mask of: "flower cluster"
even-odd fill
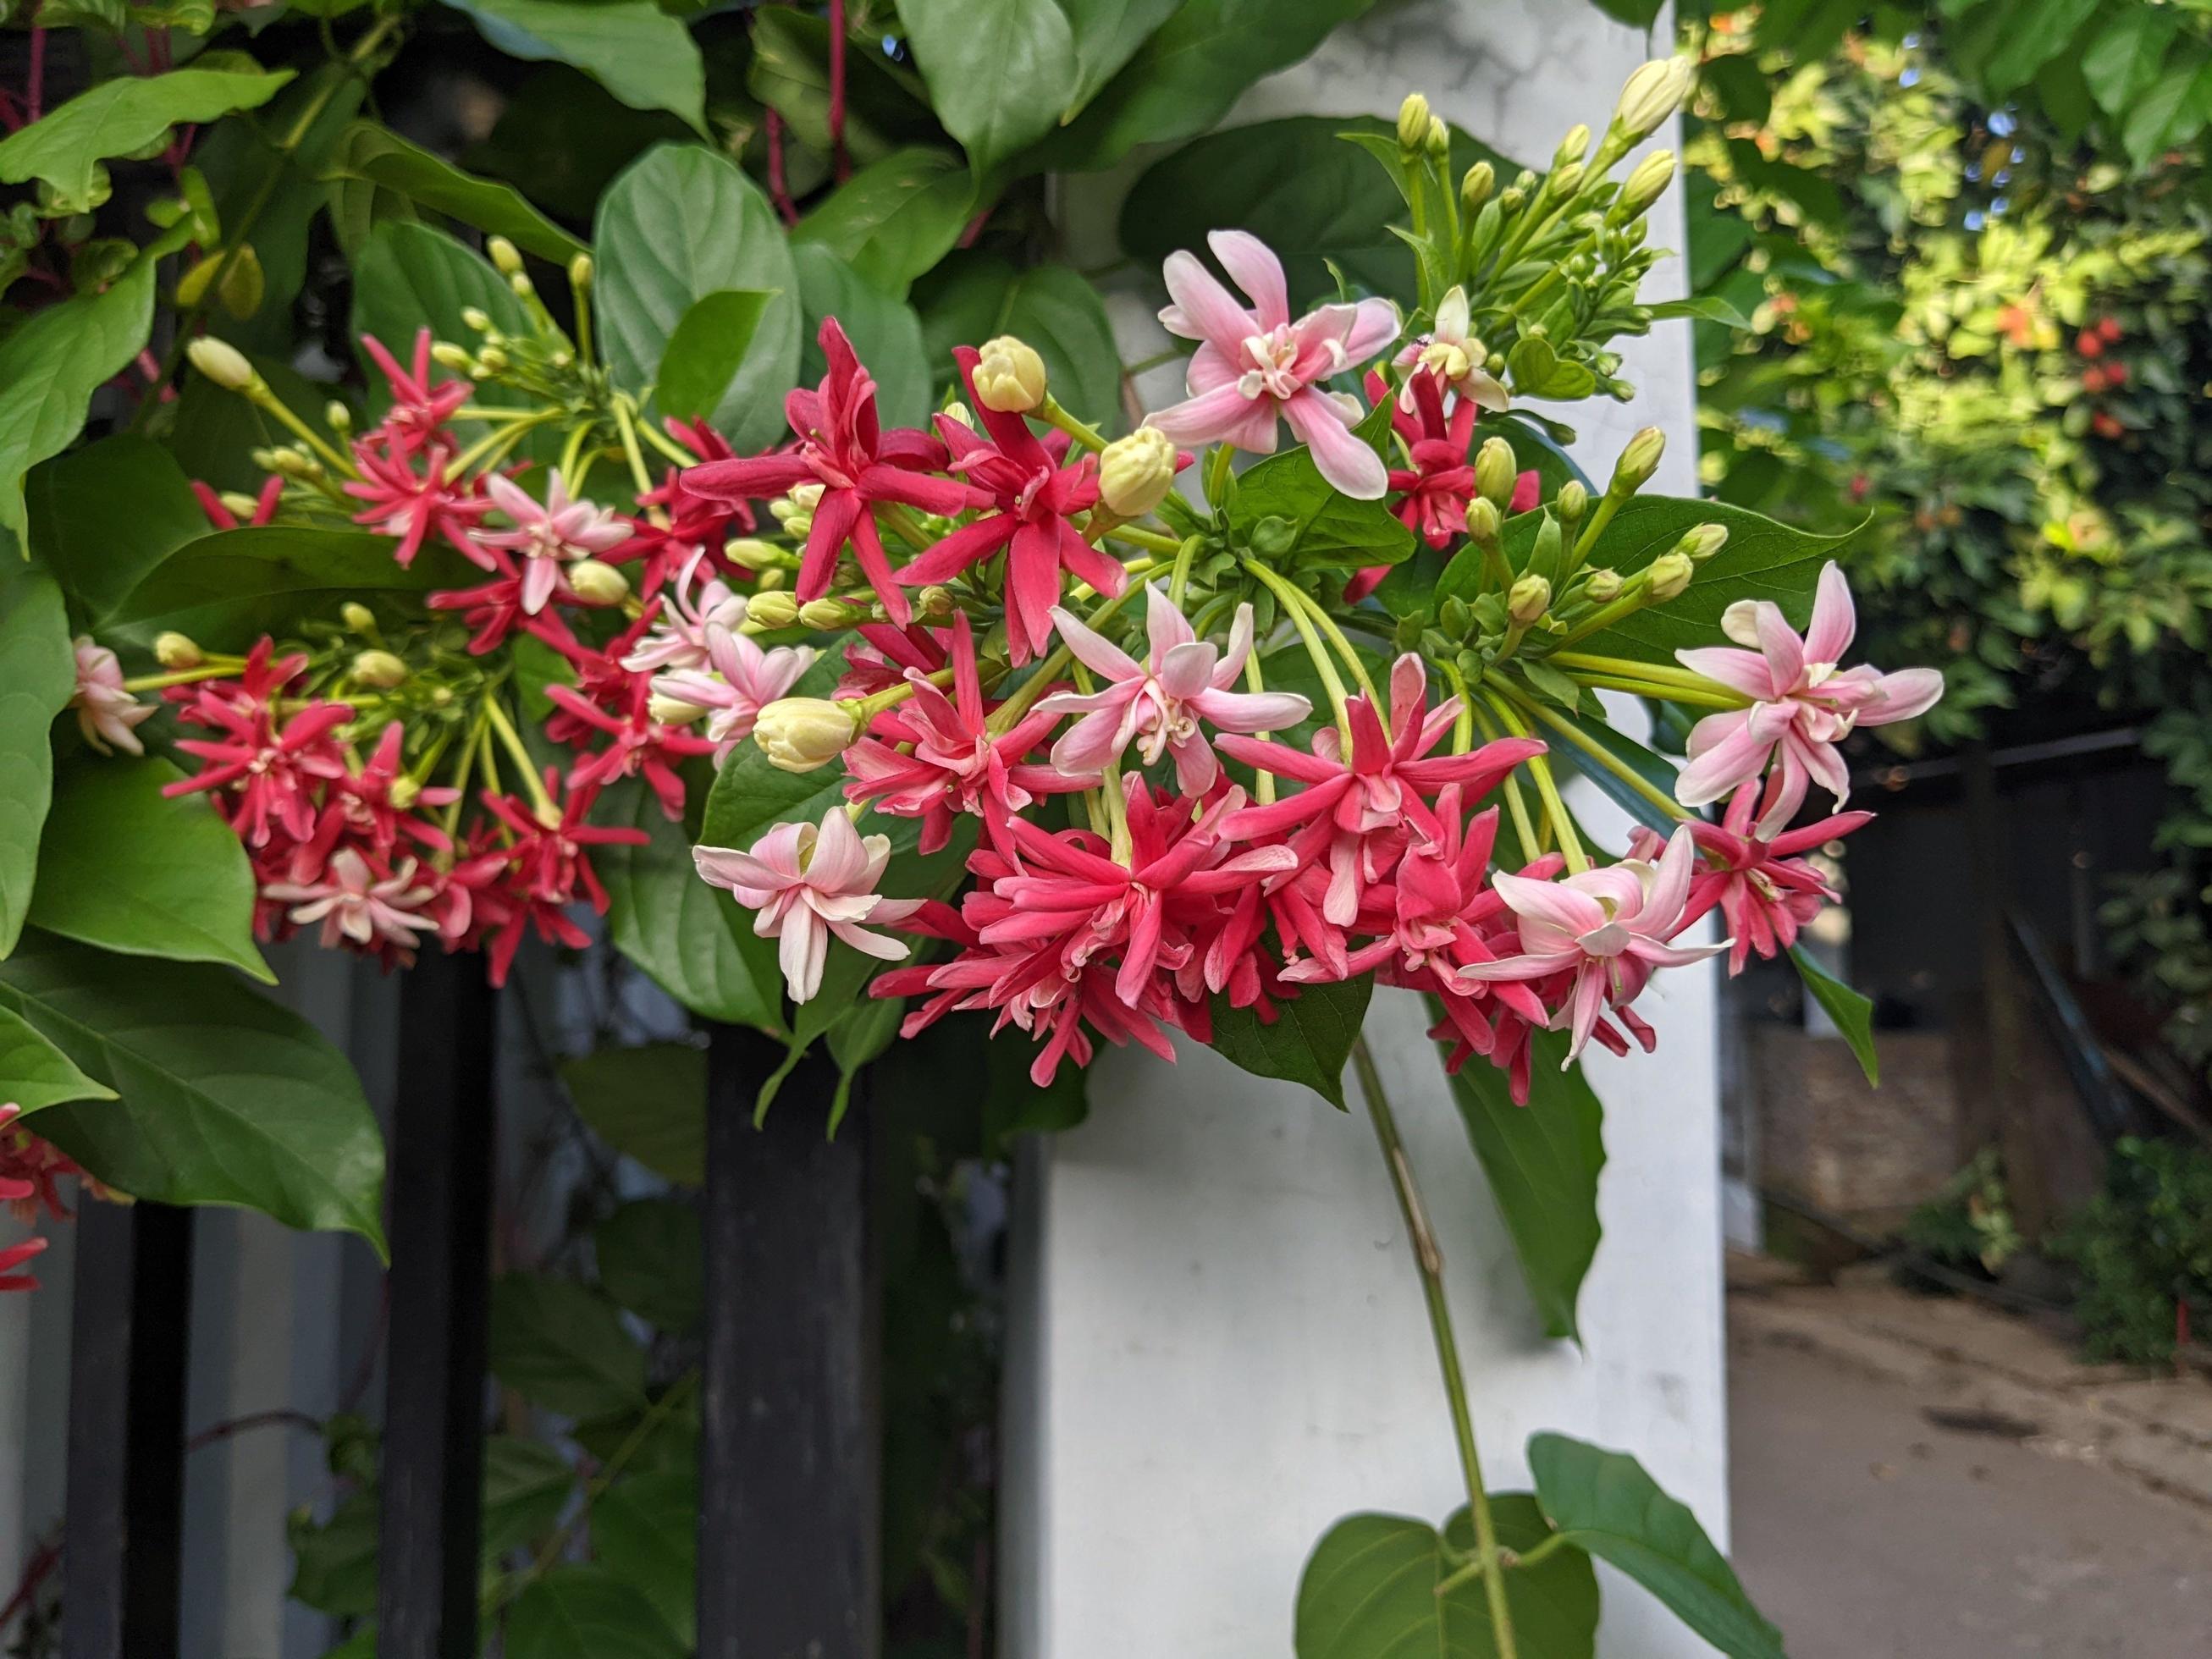
[[[58,1183],[65,1177],[78,1176],[85,1190],[98,1198],[110,1194],[50,1142],[17,1125],[21,1108],[12,1103],[0,1105],[0,1200],[20,1223],[34,1223],[42,1215],[61,1220],[71,1213],[61,1199]],[[35,1235],[0,1249],[0,1293],[35,1290],[40,1281],[25,1268],[48,1247],[47,1238]]]

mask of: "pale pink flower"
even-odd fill
[[[1190,399],[1146,416],[1146,422],[1178,444],[1222,442],[1262,454],[1275,449],[1279,416],[1309,447],[1322,476],[1342,494],[1359,499],[1380,499],[1388,487],[1382,459],[1351,431],[1366,412],[1356,398],[1324,391],[1322,383],[1369,360],[1396,337],[1401,325],[1395,307],[1382,298],[1324,306],[1294,321],[1290,317],[1285,275],[1278,258],[1257,239],[1239,230],[1211,233],[1207,243],[1231,277],[1252,301],[1250,310],[1239,303],[1194,254],[1181,250],[1169,256],[1163,270],[1173,304],[1159,313],[1164,327],[1179,337],[1200,342],[1186,373]]]
[[[701,631],[708,656],[705,667],[682,669],[656,676],[652,689],[655,696],[708,712],[706,735],[716,744],[715,763],[718,767],[752,732],[763,708],[785,696],[815,659],[815,651],[804,646],[763,649],[752,638],[719,626],[708,626]]]
[[[1802,639],[1791,629],[1778,606],[1769,601],[1738,601],[1723,613],[1723,631],[1744,649],[1719,647],[1677,651],[1681,664],[1754,700],[1752,708],[1710,714],[1692,729],[1686,745],[1689,762],[1677,779],[1675,796],[1685,806],[1701,806],[1724,797],[1775,763],[1756,827],[1759,836],[1768,839],[1795,815],[1814,781],[1829,790],[1839,809],[1849,797],[1849,772],[1835,747],[1856,726],[1883,725],[1911,718],[1930,708],[1943,693],[1942,675],[1933,668],[1911,668],[1886,674],[1869,665],[1838,666],[1855,635],[1855,611],[1847,581],[1832,561],[1820,574],[1809,627]]]
[[[312,883],[271,883],[261,887],[263,897],[294,904],[288,919],[298,925],[322,922],[321,942],[327,948],[347,938],[363,948],[386,943],[404,952],[414,950],[421,933],[436,932],[437,923],[419,910],[436,896],[430,886],[413,884],[417,865],[410,859],[393,874],[380,880],[358,851],[343,847],[331,855],[322,880]]]
[[[819,827],[811,823],[778,823],[747,851],[702,846],[694,848],[696,867],[704,881],[731,890],[739,902],[757,913],[753,929],[758,936],[779,939],[779,961],[790,994],[797,1003],[808,1001],[818,992],[831,935],[879,960],[901,960],[907,955],[907,945],[859,924],[901,922],[923,906],[921,899],[886,899],[877,893],[890,855],[888,836],[860,836],[844,810],[832,810]]]
[[[650,631],[623,659],[621,666],[633,673],[702,668],[711,662],[711,641],[718,635],[733,635],[746,617],[747,599],[709,569],[700,581],[704,551],[693,554],[685,564]]]
[[[1669,942],[1681,927],[1698,854],[1688,827],[1677,829],[1656,864],[1634,858],[1546,882],[1499,872],[1492,878],[1492,887],[1516,918],[1521,954],[1461,966],[1457,976],[1463,981],[1534,981],[1567,972],[1573,975],[1569,993],[1551,1016],[1551,1027],[1572,1031],[1568,1062],[1579,1055],[1607,1006],[1620,1008],[1636,1000],[1656,968],[1687,965],[1724,951],[1727,944],[1684,947]]]
[[[556,471],[549,480],[547,499],[542,505],[504,475],[490,475],[484,481],[486,494],[513,526],[507,531],[473,530],[471,533],[483,546],[510,550],[523,559],[521,606],[526,615],[537,616],[560,586],[560,564],[576,562],[612,550],[631,538],[633,527],[613,513],[586,500],[570,501],[563,478]]]
[[[1096,693],[1060,692],[1046,696],[1037,706],[1043,713],[1081,714],[1050,750],[1053,765],[1065,775],[1097,777],[1134,740],[1146,765],[1170,752],[1183,790],[1195,796],[1210,789],[1218,774],[1218,760],[1199,722],[1233,733],[1281,731],[1301,723],[1311,712],[1309,699],[1290,693],[1240,693],[1230,690],[1243,672],[1253,646],[1254,619],[1249,604],[1237,607],[1225,656],[1216,644],[1198,640],[1189,623],[1156,585],[1146,587],[1148,659],[1141,665],[1060,606],[1050,616],[1073,656],[1110,684]]]
[[[124,687],[121,668],[114,652],[96,643],[88,636],[78,636],[74,642],[76,686],[68,706],[76,709],[78,722],[86,741],[103,756],[119,749],[137,757],[144,753],[133,728],[155,713],[156,705],[142,703]]]

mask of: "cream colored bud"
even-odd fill
[[[915,594],[914,602],[916,613],[936,619],[949,617],[956,608],[954,598],[950,589],[941,586],[932,585],[922,587]]]
[[[1677,597],[1687,588],[1694,574],[1694,567],[1690,558],[1678,550],[1671,550],[1654,561],[1648,572],[1650,597],[1656,602],[1666,602]]]
[[[1671,150],[1660,150],[1646,157],[1630,174],[1624,185],[1615,209],[1620,217],[1633,219],[1647,211],[1671,184],[1675,172],[1675,157]]]
[[[799,605],[797,617],[801,625],[816,631],[832,632],[848,628],[860,615],[853,605],[841,599],[824,598]]]
[[[1422,94],[1416,92],[1407,94],[1397,117],[1396,133],[1401,148],[1408,152],[1419,151],[1425,145],[1430,124],[1432,118],[1429,100]]]
[[[1509,617],[1516,623],[1526,627],[1540,620],[1550,606],[1553,591],[1550,582],[1542,575],[1531,573],[1516,579],[1509,592],[1507,605]]]
[[[397,655],[386,650],[373,648],[356,653],[349,666],[350,678],[358,684],[374,690],[389,690],[400,684],[407,678],[410,672],[407,664]]]
[[[1654,475],[1665,448],[1665,434],[1656,427],[1646,427],[1634,434],[1617,462],[1612,488],[1619,493],[1633,493]]]
[[[1486,441],[1478,451],[1476,461],[1476,483],[1479,494],[1496,508],[1503,509],[1511,500],[1517,477],[1517,463],[1510,445],[1503,438],[1492,437]]]
[[[422,785],[411,776],[402,775],[392,780],[386,792],[387,799],[393,807],[403,811],[411,809],[421,797]]]
[[[156,636],[153,648],[157,662],[164,668],[173,670],[189,670],[200,666],[205,661],[204,653],[196,641],[180,632],[165,631]]]
[[[1587,167],[1580,161],[1574,161],[1559,168],[1552,176],[1550,182],[1552,192],[1559,199],[1570,198],[1580,191],[1587,175]]]
[[[758,592],[765,592],[787,587],[792,572],[784,567],[773,567],[756,572],[756,588]]]
[[[325,476],[325,469],[320,462],[297,447],[286,446],[270,451],[270,469],[295,481],[313,483],[318,482]]]
[[[1690,92],[1696,76],[1696,61],[1683,55],[1647,62],[1632,72],[1625,83],[1613,120],[1613,128],[1632,143],[1656,130],[1677,108]]]
[[[1042,405],[1047,392],[1047,371],[1042,357],[1033,348],[1013,336],[1002,336],[986,342],[981,349],[973,379],[977,399],[986,409],[997,412],[1024,414]]]
[[[1486,496],[1479,495],[1468,504],[1466,517],[1468,535],[1476,544],[1486,545],[1496,542],[1502,530],[1502,519],[1498,506]]]
[[[1579,524],[1587,511],[1589,501],[1589,489],[1578,480],[1570,480],[1560,487],[1554,501],[1554,508],[1564,526],[1571,528]]]
[[[351,432],[352,413],[343,403],[334,399],[325,404],[325,422],[335,434],[343,436]]]
[[[219,497],[223,506],[236,517],[250,521],[259,511],[259,501],[255,496],[235,491],[228,491],[221,493]]]
[[[656,691],[648,697],[648,713],[653,720],[663,726],[689,726],[708,713],[706,708]]]
[[[222,339],[204,336],[190,342],[185,355],[199,374],[212,383],[229,391],[245,392],[260,385],[260,377],[247,358],[234,347]]]
[[[1463,207],[1470,212],[1479,210],[1489,198],[1495,189],[1496,177],[1494,167],[1488,161],[1479,161],[1468,168],[1462,181],[1461,196]]]
[[[508,289],[518,297],[526,299],[532,297],[535,293],[534,283],[526,272],[518,271],[507,277]]]
[[[1425,136],[1425,151],[1432,158],[1442,159],[1449,156],[1450,142],[1449,128],[1441,117],[1431,115]]]
[[[783,770],[799,774],[814,770],[837,758],[856,738],[859,728],[848,707],[823,698],[794,697],[773,702],[762,709],[752,735],[769,763]]]
[[[1706,522],[1685,534],[1677,545],[1679,550],[1694,562],[1701,562],[1717,554],[1728,542],[1729,532],[1725,526]]]
[[[569,587],[586,603],[597,605],[617,605],[629,596],[629,584],[623,571],[597,560],[586,559],[573,563],[565,573]]]
[[[1565,136],[1555,154],[1553,163],[1555,168],[1583,161],[1587,158],[1592,137],[1591,129],[1585,124],[1577,124]]]
[[[481,308],[475,307],[465,307],[460,313],[463,322],[471,331],[481,334],[489,334],[492,330],[492,321],[489,314]]]
[[[1595,603],[1606,604],[1619,597],[1626,583],[1618,571],[1608,568],[1599,568],[1589,573],[1583,585],[1584,597]]]
[[[508,367],[509,358],[502,348],[494,344],[487,344],[478,355],[474,364],[472,372],[480,377],[501,372]]]
[[[340,618],[348,629],[354,633],[374,637],[378,630],[374,613],[365,605],[357,601],[348,601],[340,607]]]
[[[783,564],[790,557],[784,550],[768,542],[757,538],[740,538],[726,541],[722,553],[726,561],[742,568],[756,572]]]
[[[452,343],[441,342],[434,344],[432,350],[433,362],[453,373],[468,373],[474,368],[474,359],[465,349]]]
[[[957,399],[949,403],[942,413],[973,431],[977,429],[977,421],[973,412],[964,402]]]
[[[1158,507],[1172,487],[1176,471],[1177,450],[1173,441],[1155,428],[1141,426],[1108,444],[1101,456],[1099,479],[1101,495],[1108,507],[1123,519],[1137,518]]]
[[[486,252],[492,264],[501,274],[511,278],[521,273],[524,268],[522,256],[511,240],[501,235],[493,235],[486,242]]]
[[[572,287],[580,291],[588,291],[594,282],[595,268],[592,258],[588,252],[580,252],[572,258],[567,270]]]
[[[795,625],[799,622],[799,606],[794,597],[788,592],[777,591],[755,593],[748,599],[746,618],[749,624],[758,630],[776,630]]]

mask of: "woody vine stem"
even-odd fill
[[[1363,1036],[1354,1042],[1352,1056],[1371,1121],[1409,1233],[1453,1419],[1476,1540],[1475,1557],[1461,1573],[1438,1585],[1438,1594],[1466,1576],[1479,1575],[1484,1583],[1498,1659],[1519,1659],[1502,1571],[1510,1559],[1501,1550],[1481,1474],[1479,1452],[1443,1285],[1443,1260],[1372,1054]]]

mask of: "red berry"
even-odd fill
[[[2128,372],[2124,363],[2117,360],[2104,366],[2104,374],[2106,383],[2111,387],[2117,388],[2127,384]]]
[[[2093,394],[2100,393],[2106,389],[2107,380],[2106,373],[2099,368],[2092,367],[2082,373],[2081,383],[2084,391]]]
[[[2116,318],[2108,315],[2099,321],[2097,330],[2101,337],[2108,343],[2118,341],[2122,335],[2122,326]]]
[[[2092,417],[2093,430],[2100,437],[2109,440],[2121,437],[2124,429],[2119,422],[2106,411],[2098,410]]]
[[[2077,335],[2075,344],[2077,351],[2084,356],[2094,358],[2101,355],[2105,347],[2105,342],[2099,333],[2090,329],[2085,329]]]

